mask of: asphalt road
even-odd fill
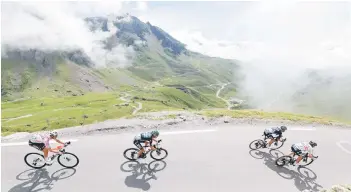
[[[262,149],[258,151],[250,151],[248,146],[251,141],[261,137],[263,126],[236,126],[225,124],[220,126],[201,126],[195,127],[190,124],[182,129],[162,131],[160,136],[163,140],[163,147],[168,150],[169,156],[163,161],[155,162],[149,157],[140,163],[138,168],[133,168],[137,163],[129,162],[121,155],[127,147],[133,147],[132,140],[135,133],[129,132],[112,135],[106,135],[78,137],[67,150],[80,157],[80,164],[74,169],[65,169],[56,162],[51,166],[40,170],[33,170],[24,163],[23,157],[27,153],[35,150],[25,145],[9,146],[1,146],[2,163],[1,168],[1,190],[12,192],[37,191],[66,192],[75,191],[94,192],[98,191],[111,192],[119,191],[128,192],[147,191],[160,192],[199,191],[203,192],[212,191],[250,191],[291,192],[302,191],[306,189],[313,191],[319,190],[323,187],[328,188],[335,184],[351,182],[351,129],[329,129],[325,128],[311,129],[307,127],[294,127],[295,131],[290,129],[285,135],[288,139],[283,147],[276,151],[271,151],[267,149]],[[289,153],[291,143],[313,139],[319,143],[315,153],[320,157],[307,168],[298,169],[292,166],[284,168],[277,168],[274,164],[275,156]],[[156,167],[156,171],[148,170],[149,163]],[[206,131],[190,132],[195,129]]]

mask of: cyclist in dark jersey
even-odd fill
[[[268,147],[269,149],[271,145],[275,139],[276,139],[280,140],[282,136],[283,132],[284,132],[288,129],[287,128],[286,126],[282,126],[280,127],[276,127],[266,128],[264,131],[264,135],[271,139],[268,143]]]
[[[151,131],[142,133],[139,134],[134,137],[134,141],[133,142],[135,146],[137,146],[138,149],[140,149],[138,153],[137,159],[138,158],[139,158],[141,154],[145,151],[143,146],[140,144],[144,143],[146,147],[147,146],[149,142],[151,144],[149,145],[153,151],[154,150],[156,149],[152,146],[152,141],[156,141],[156,139],[159,135],[159,131],[155,130]]]

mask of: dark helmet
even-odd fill
[[[317,143],[313,141],[310,141],[309,143],[312,147],[316,147],[317,145]]]
[[[281,128],[282,132],[284,132],[288,129],[286,128],[288,127],[284,126],[279,127]]]
[[[158,130],[154,130],[151,132],[153,136],[159,136],[159,131]]]

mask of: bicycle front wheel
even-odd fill
[[[71,168],[76,167],[79,163],[79,158],[75,155],[71,153],[67,152],[64,153],[58,156],[58,163],[62,166],[67,168]],[[70,163],[72,164],[69,164]]]
[[[153,151],[151,151],[150,155],[153,159],[157,160],[161,160],[165,159],[168,155],[168,151],[162,148],[161,149],[157,149]]]

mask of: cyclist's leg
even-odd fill
[[[133,142],[134,145],[139,149],[138,154],[137,158],[138,157],[139,159],[140,156],[144,151],[142,144],[141,146],[142,141],[138,139],[135,139]]]
[[[268,147],[272,146],[271,145],[274,141],[277,136],[278,135],[273,133],[269,135],[270,140],[268,144]]]
[[[295,160],[295,161],[293,165],[295,165],[299,163],[302,158],[302,151],[299,149],[294,145],[293,144],[291,148],[293,153],[299,157]]]
[[[46,144],[41,142],[39,143],[40,142],[35,142],[29,141],[29,146],[30,146],[38,150],[43,152],[44,154],[44,158],[47,162],[47,160],[49,149],[44,145]]]
[[[290,152],[289,156],[294,157],[296,154],[295,150],[296,152],[295,147],[294,143],[291,147],[291,154]]]
[[[296,154],[299,155],[299,156],[294,163],[294,165],[299,164],[299,163],[302,159],[304,155],[307,155],[301,152],[303,151],[299,150],[298,150]]]

